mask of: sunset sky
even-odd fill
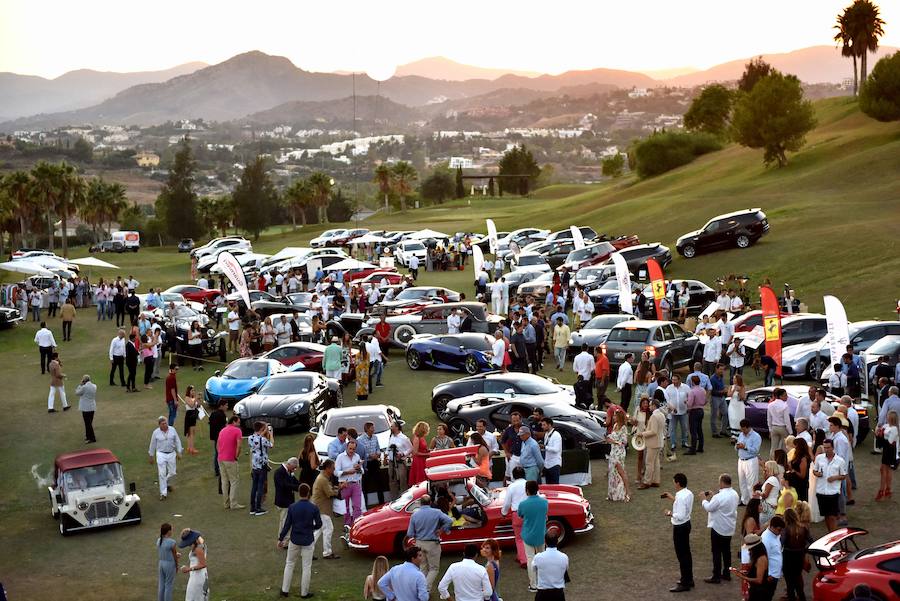
[[[249,2],[198,0],[131,2],[119,0],[0,0],[0,71],[55,77],[74,68],[123,71],[163,69],[189,61],[219,62],[243,51],[256,50],[287,57],[303,69],[314,71],[350,70],[389,73],[398,65],[435,54],[468,64],[556,73],[567,70],[605,67],[635,70],[658,70],[689,66],[700,68],[761,53],[781,52],[814,45],[832,44],[834,16],[851,0],[703,0],[557,1],[457,0],[453,2],[389,0],[379,2],[339,0],[256,0]],[[880,1],[881,13],[887,24],[883,45],[900,45],[900,0]]]

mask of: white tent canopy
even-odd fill
[[[351,244],[355,245],[360,244],[374,244],[388,241],[388,239],[383,237],[372,234],[366,234],[362,236],[351,240]]]
[[[449,238],[450,236],[446,234],[433,230],[429,229],[424,229],[411,234],[406,238],[411,239],[417,240],[431,238]]]
[[[105,261],[92,257],[86,257],[84,258],[76,259],[69,261],[71,263],[84,266],[101,268],[112,269],[119,269],[119,267]]]
[[[378,266],[370,263],[353,259],[345,259],[322,269],[325,271],[340,271],[351,270],[374,269],[378,268]]]
[[[20,273],[27,275],[33,275],[48,276],[52,277],[54,273],[41,266],[31,262],[22,260],[11,261],[0,263],[0,270],[3,270]]]

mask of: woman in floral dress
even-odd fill
[[[615,424],[607,439],[612,446],[608,457],[608,500],[630,502],[627,477],[624,465],[628,440],[626,429],[626,417],[623,411],[617,411],[614,418]]]
[[[356,395],[358,401],[363,401],[368,399],[369,389],[369,376],[370,364],[369,357],[366,351],[366,346],[362,343],[359,348],[359,352],[356,359],[355,372]]]

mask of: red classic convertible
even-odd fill
[[[510,517],[500,515],[507,489],[499,488],[487,490],[477,485],[474,479],[478,472],[473,462],[473,449],[463,448],[433,451],[426,463],[426,482],[412,486],[397,499],[368,511],[356,520],[345,539],[349,547],[376,555],[401,553],[406,543],[406,534],[411,514],[419,507],[421,496],[427,493],[434,498],[442,487],[453,493],[457,502],[469,505],[480,518],[480,523],[470,523],[462,527],[453,527],[450,533],[442,534],[441,545],[446,550],[460,550],[468,543],[494,538],[503,545],[510,546],[515,544]],[[567,485],[541,485],[539,491],[549,502],[547,528],[557,528],[562,534],[560,544],[573,535],[593,530],[593,517],[589,503],[583,496],[580,487]]]
[[[866,584],[870,587],[873,599],[883,600],[900,598],[900,539],[860,550],[854,538],[868,534],[867,530],[856,528],[842,528],[829,533],[811,544],[807,551],[813,558],[818,569],[813,581],[813,598],[822,601],[843,601],[852,597],[854,587],[859,584]]]

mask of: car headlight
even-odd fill
[[[286,412],[286,415],[293,415],[298,413],[303,410],[304,406],[305,406],[305,402],[301,401],[290,406]]]
[[[213,338],[215,334],[215,330],[211,329],[209,329],[208,328],[207,333],[208,338]]]
[[[80,501],[77,506],[79,510],[85,511],[88,507],[89,506],[87,502],[83,501]]]
[[[245,407],[242,403],[239,403],[234,406],[233,412],[237,414],[241,417],[244,417],[246,412],[246,408]]]
[[[124,498],[122,495],[118,495],[113,499],[113,503],[118,506],[119,505],[120,505],[124,502]]]

